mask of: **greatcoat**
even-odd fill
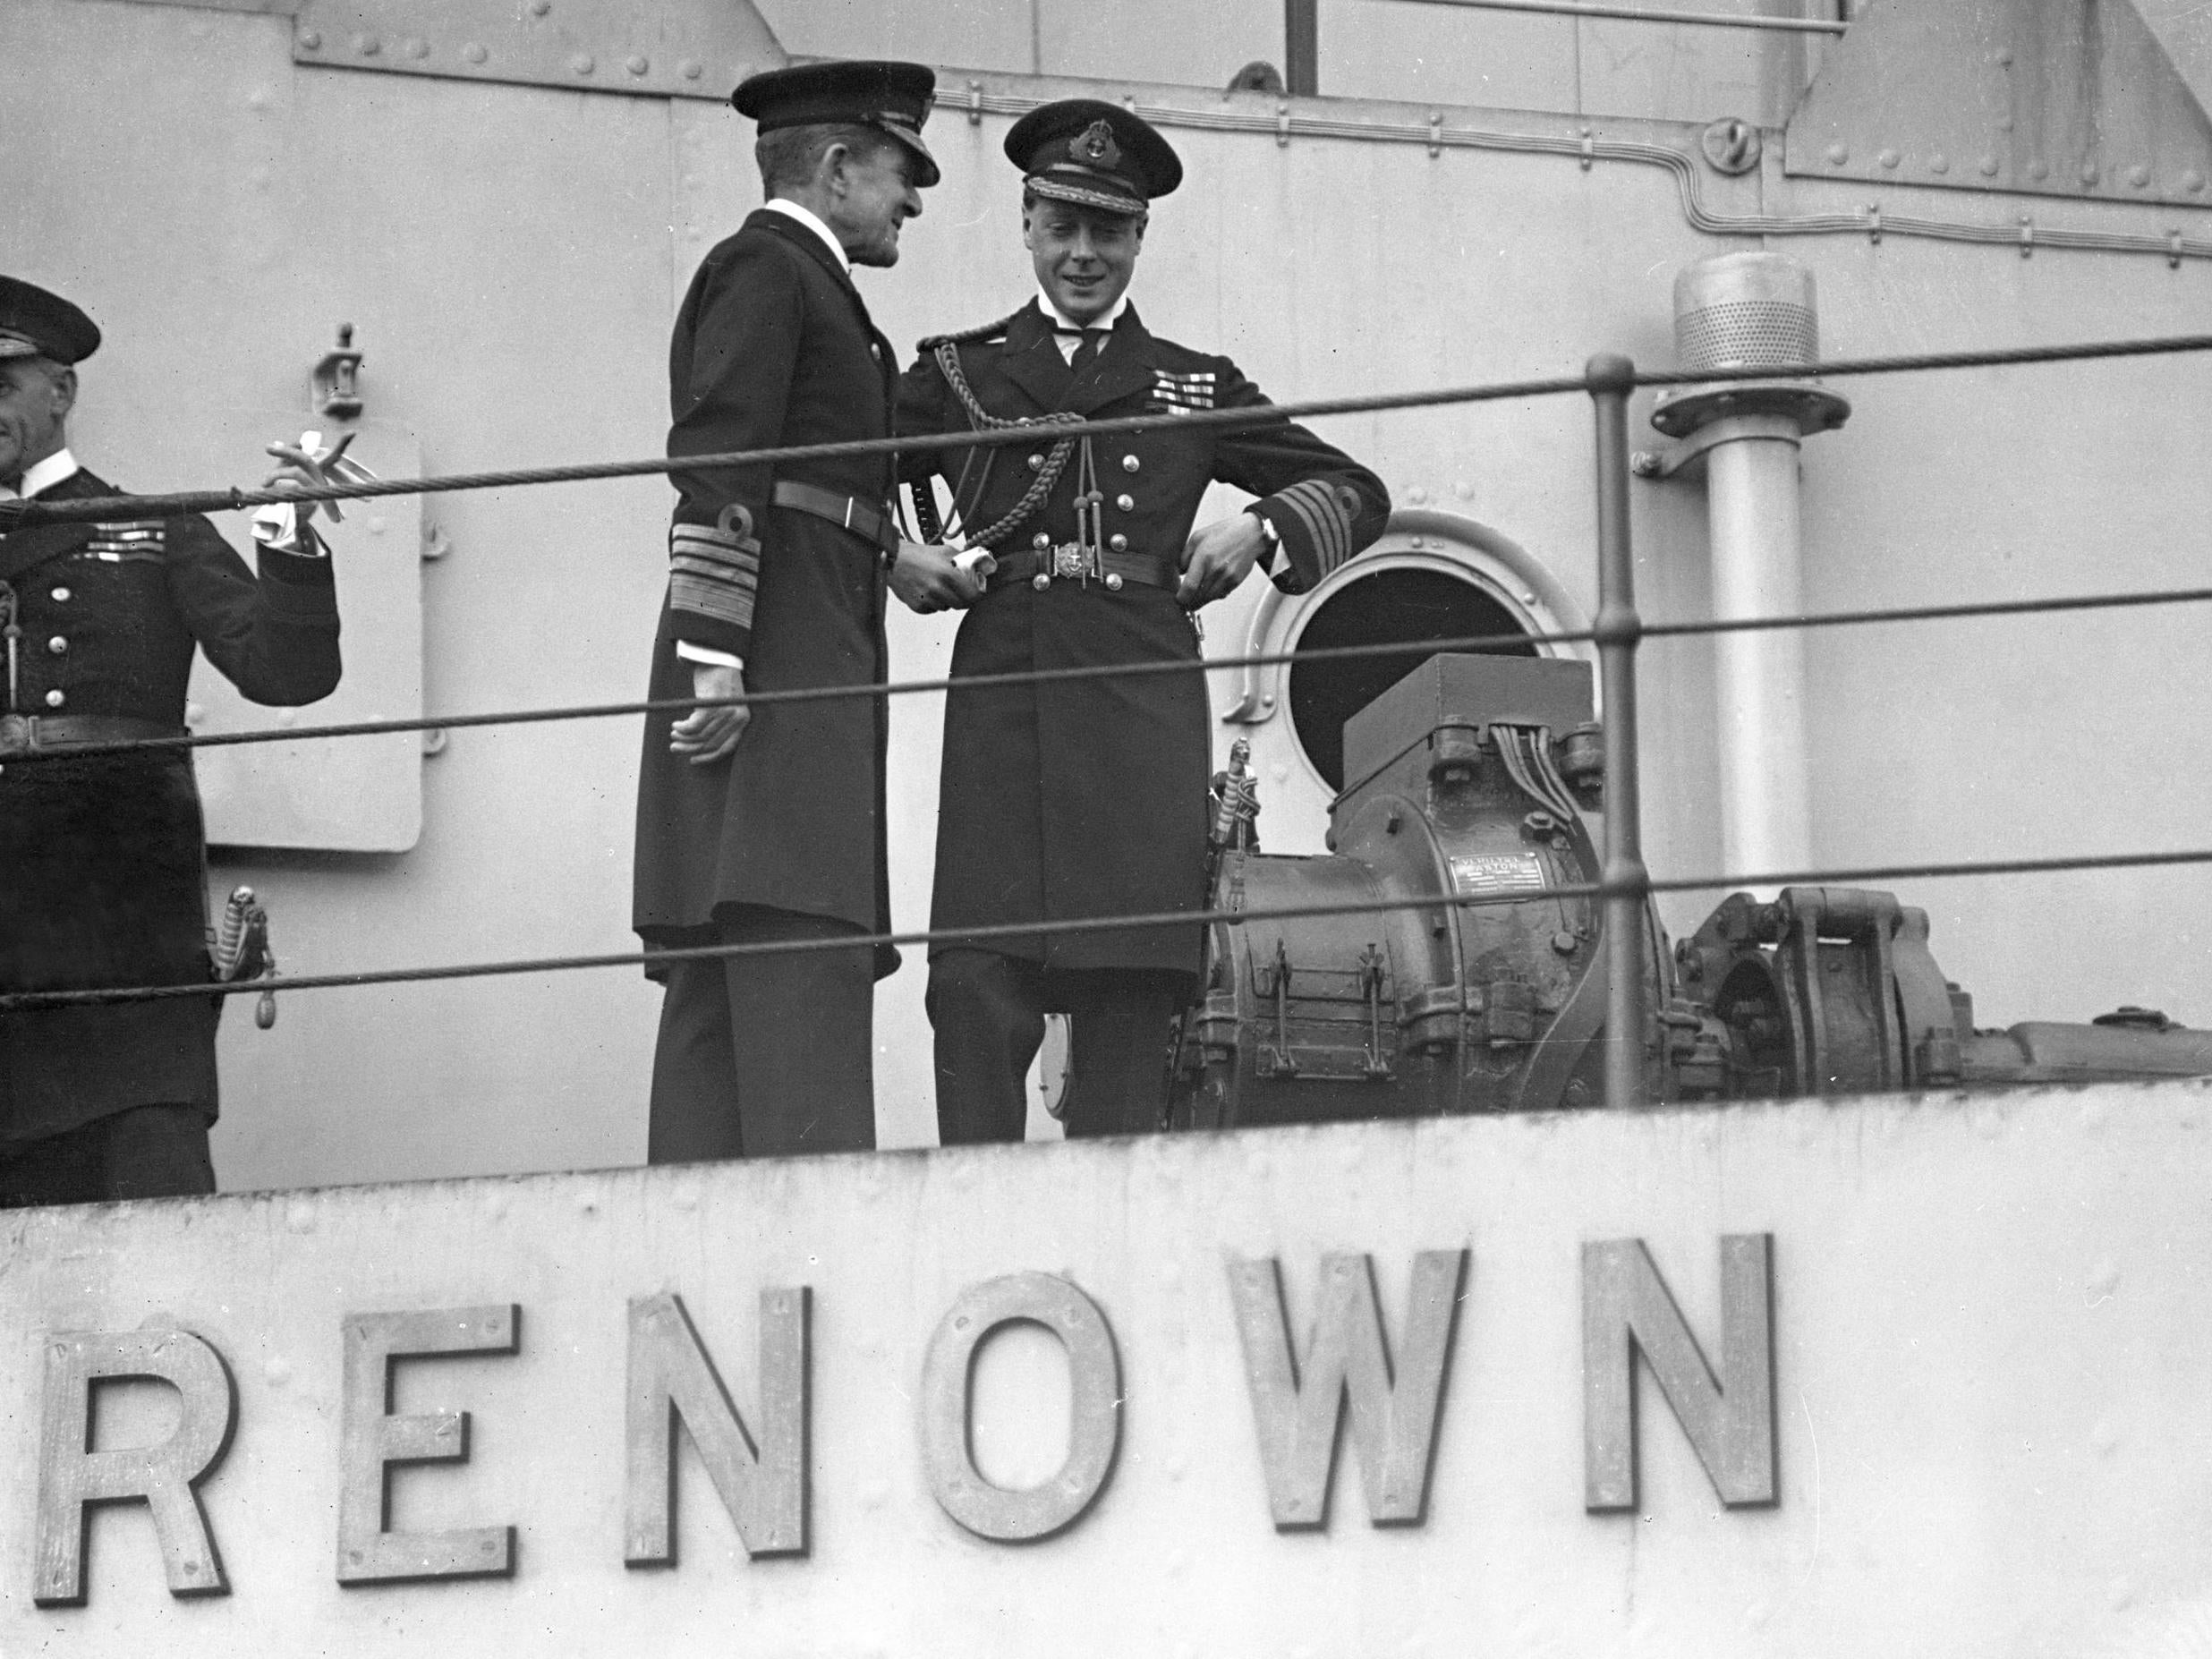
[[[181,730],[194,646],[253,702],[300,706],[328,695],[341,677],[337,614],[329,559],[262,549],[256,577],[204,517],[28,527],[0,537],[0,608],[12,603],[19,628],[15,708],[37,717],[118,717]],[[70,759],[0,759],[0,991],[70,990],[209,982],[202,819],[189,751],[174,749]],[[194,998],[0,1014],[0,1144],[45,1138],[137,1105],[182,1103],[216,1116],[215,1000]],[[53,503],[121,493],[82,470],[37,498]]]
[[[889,932],[883,769],[888,727],[882,698],[866,694],[757,706],[732,758],[702,767],[668,751],[669,728],[681,713],[654,713],[645,722],[636,830],[633,925],[650,944],[711,943],[717,911],[759,906],[838,920],[871,932]],[[886,678],[883,558],[867,538],[807,512],[771,504],[774,484],[786,479],[881,506],[892,484],[887,455],[676,472],[669,586],[657,632],[648,695],[656,700],[691,695],[693,664],[676,654],[678,640],[740,656],[749,693],[823,686],[875,687]],[[887,437],[895,362],[852,281],[818,235],[782,213],[761,208],[705,258],[681,307],[671,343],[671,456]],[[892,971],[896,951],[878,950],[878,975]]]
[[[1281,539],[1280,588],[1302,592],[1381,535],[1390,506],[1381,480],[1301,426],[1281,423],[1237,430],[1177,426],[1091,440],[1106,545],[1153,564],[1166,585],[1054,578],[1041,591],[1029,581],[995,579],[959,626],[951,668],[954,678],[1041,669],[1185,661],[1193,671],[957,691],[947,699],[932,930],[1202,909],[1211,729],[1198,629],[1175,600],[1174,580],[1204,492],[1217,480],[1248,492]],[[997,331],[956,345],[962,373],[982,409],[997,419],[1034,419],[1059,410],[1094,419],[1267,403],[1231,362],[1153,336],[1127,308],[1095,359],[1078,372],[1065,361],[1042,309],[1034,300]],[[1197,971],[1200,930],[1181,926],[983,939],[981,947],[1066,971],[1106,968]],[[915,481],[942,472],[966,530],[987,531],[1017,504],[1048,461],[1050,429],[1032,442],[1006,448],[921,452],[902,457],[901,474]],[[974,430],[970,414],[929,353],[901,379],[898,419],[900,434]],[[1015,555],[1076,541],[1081,465],[1071,458],[1042,506],[997,542]]]

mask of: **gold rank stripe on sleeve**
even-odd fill
[[[163,520],[149,520],[106,522],[93,524],[91,536],[81,551],[81,555],[109,562],[161,562],[166,553],[166,527]]]
[[[1271,498],[1271,504],[1289,510],[1313,548],[1319,575],[1325,575],[1349,557],[1357,495],[1347,487],[1335,487],[1322,480],[1306,480],[1283,489]]]
[[[710,617],[740,628],[751,628],[758,583],[760,542],[749,533],[750,517],[734,507],[723,515],[738,522],[723,527],[678,523],[670,529],[670,606],[675,609]]]
[[[1151,405],[1155,409],[1171,413],[1186,413],[1192,410],[1208,410],[1216,406],[1216,376],[1212,370],[1181,374],[1155,368]]]

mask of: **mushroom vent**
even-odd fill
[[[1756,374],[1798,370],[1818,360],[1816,311],[1812,271],[1785,255],[1743,251],[1717,257],[1689,266],[1679,274],[1674,285],[1675,330],[1678,363],[1687,370],[1744,369]]]

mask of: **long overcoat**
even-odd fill
[[[668,752],[672,713],[646,719],[636,830],[633,924],[650,944],[679,945],[709,941],[718,913],[754,906],[832,918],[873,932],[889,931],[884,804],[885,710],[881,697],[862,695],[757,706],[732,758],[703,767]],[[886,676],[882,556],[868,539],[812,514],[770,504],[774,483],[784,477],[881,506],[892,484],[888,456],[675,473],[679,497],[671,530],[671,574],[654,648],[648,695],[658,700],[691,694],[693,665],[676,653],[679,640],[741,657],[748,692],[881,685]],[[818,235],[782,213],[762,208],[709,254],[694,277],[675,325],[670,358],[672,456],[886,437],[895,362],[852,282]],[[898,962],[889,949],[878,951],[880,975]]]
[[[1091,440],[1107,546],[1156,564],[1167,586],[1128,582],[1114,591],[1099,580],[995,581],[963,619],[954,649],[953,676],[1144,663],[1189,662],[1193,671],[957,691],[947,699],[932,928],[936,931],[1202,908],[1211,720],[1197,628],[1175,600],[1173,579],[1206,489],[1217,480],[1249,492],[1281,539],[1280,587],[1300,592],[1375,540],[1388,518],[1388,496],[1377,477],[1302,427],[1285,423],[1239,430],[1172,427]],[[963,376],[982,410],[999,419],[1034,419],[1059,410],[1093,419],[1266,403],[1232,362],[1153,336],[1127,308],[1095,359],[1079,372],[1069,367],[1040,307],[1034,300],[996,333],[957,345]],[[1180,926],[988,939],[983,948],[1066,970],[1133,968],[1196,972],[1200,930]],[[921,452],[901,460],[910,480],[942,472],[967,530],[986,531],[1018,502],[1047,462],[1049,432],[1034,443],[993,450]],[[969,411],[926,353],[902,378],[898,420],[901,434],[974,430]],[[1080,465],[1071,459],[1040,507],[997,542],[1011,552],[1076,541]]]
[[[30,716],[115,716],[181,729],[194,646],[251,702],[301,706],[327,696],[340,679],[337,610],[329,560],[262,549],[259,581],[207,520],[197,516],[26,528],[0,538],[0,608],[13,603],[20,628],[15,706]],[[207,983],[210,977],[202,820],[189,751],[171,750],[69,759],[0,759],[0,990],[14,991]],[[0,1142],[16,1144],[56,1134],[132,1106],[195,1104],[213,1119],[217,1107],[214,1000],[198,998],[0,1014]],[[52,503],[120,493],[81,470],[38,498]]]

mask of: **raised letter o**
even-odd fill
[[[1058,1276],[1031,1272],[992,1279],[966,1290],[934,1331],[924,1361],[921,1402],[921,1429],[926,1469],[935,1498],[949,1515],[969,1531],[995,1541],[1016,1542],[1043,1538],[1068,1527],[1082,1515],[1103,1487],[1118,1450],[1120,1394],[1118,1357],[1110,1328],[1101,1310],[1076,1285]],[[1054,1331],[1067,1350],[1071,1391],[1069,1451],[1062,1467],[1051,1478],[1030,1489],[1008,1490],[988,1482],[975,1467],[970,1443],[971,1385],[974,1356],[982,1341],[1002,1324],[1030,1321]]]

